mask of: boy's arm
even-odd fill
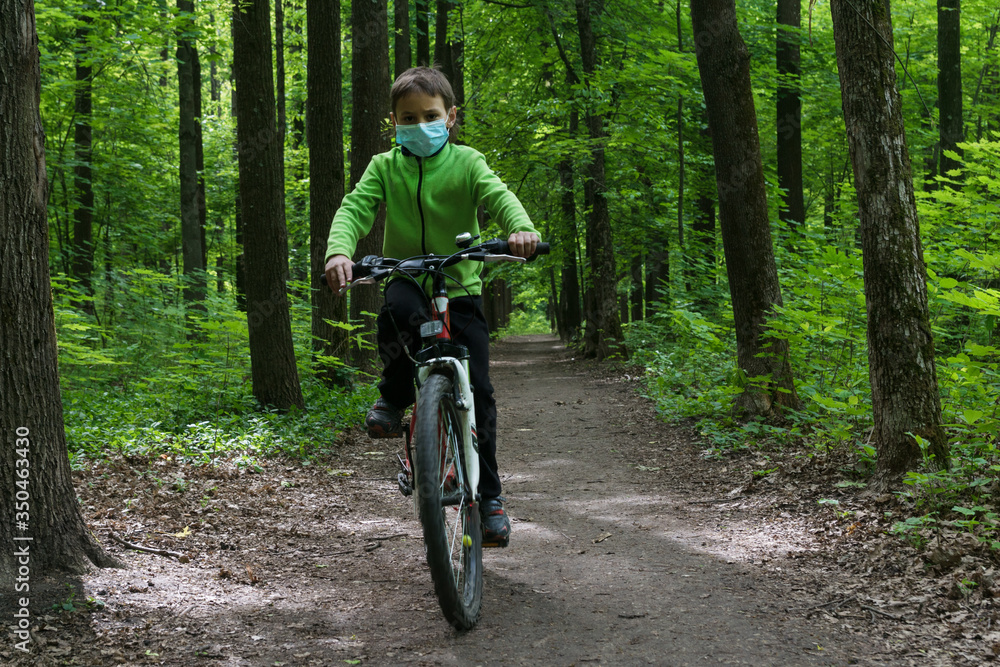
[[[484,205],[490,214],[508,235],[516,235],[520,232],[535,233],[540,241],[540,236],[533,225],[522,204],[500,179],[486,164],[485,159],[481,155],[474,161],[471,174],[473,181],[473,189],[477,204]]]
[[[380,171],[376,165],[376,160],[372,159],[353,191],[345,196],[332,222],[329,233],[325,258],[327,260],[336,255],[353,256],[359,239],[368,234],[372,228],[379,204],[385,200],[385,190]]]

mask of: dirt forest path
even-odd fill
[[[486,579],[482,621],[474,632],[425,643],[425,660],[432,664],[502,664],[555,665],[610,664],[703,665],[852,665],[871,653],[856,636],[824,633],[809,624],[791,621],[754,575],[703,550],[699,528],[678,515],[676,508],[697,499],[666,487],[632,456],[636,439],[663,451],[662,464],[667,464],[679,433],[647,420],[636,422],[634,385],[593,375],[594,367],[573,363],[554,337],[525,337],[506,341],[494,347],[492,374],[501,416],[498,421],[501,466],[513,527],[511,547],[486,552]]]
[[[791,559],[800,547],[781,540],[765,521],[740,515],[739,499],[719,485],[719,463],[707,465],[689,431],[662,424],[637,392],[640,383],[615,365],[574,361],[554,337],[536,336],[503,340],[493,348],[492,370],[499,408],[499,460],[514,531],[509,548],[486,550],[483,616],[472,632],[457,633],[442,619],[424,559],[420,529],[411,504],[394,486],[400,440],[371,440],[356,428],[341,437],[334,459],[307,467],[296,461],[266,461],[262,472],[183,464],[163,458],[100,463],[76,482],[88,525],[126,568],[99,571],[73,582],[79,613],[64,615],[36,608],[35,650],[29,657],[0,646],[0,665],[190,665],[300,667],[316,665],[797,665],[901,664],[885,657],[886,643],[873,641],[866,614],[821,618],[807,610],[828,608],[835,566],[805,577]],[[185,555],[179,559],[124,549],[110,534]]]

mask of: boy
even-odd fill
[[[352,259],[358,239],[370,232],[379,203],[386,202],[386,220],[383,255],[400,259],[419,254],[450,255],[457,250],[453,239],[464,231],[479,234],[477,207],[483,204],[509,236],[510,253],[523,257],[532,255],[540,238],[518,199],[487,166],[481,153],[450,142],[457,116],[452,88],[441,71],[419,66],[403,72],[392,85],[390,117],[396,130],[396,148],[374,157],[353,191],[346,196],[332,223],[328,242],[326,272],[328,284],[342,289],[351,281]],[[479,484],[484,544],[508,545],[511,524],[504,510],[496,459],[496,408],[489,376],[489,332],[481,307],[480,263],[464,261],[447,270],[457,281],[449,281],[450,321],[454,341],[469,348],[470,379],[474,389],[480,456],[481,479]],[[414,400],[412,361],[399,350],[405,344],[414,355],[419,345],[419,325],[430,318],[420,288],[407,280],[392,280],[385,288],[385,303],[377,319],[378,350],[385,366],[379,388],[381,395],[366,416],[365,424],[371,437],[398,437],[402,432],[402,413]]]

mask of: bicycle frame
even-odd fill
[[[439,273],[434,275],[433,294],[431,301],[432,319],[421,325],[421,337],[424,345],[416,357],[415,375],[417,400],[422,385],[431,374],[441,372],[451,376],[462,430],[462,444],[467,476],[474,494],[478,498],[479,468],[479,453],[475,417],[474,398],[469,378],[468,353],[465,347],[452,343],[449,312],[450,303],[443,275]],[[412,418],[410,425],[410,437],[416,428],[416,419]]]

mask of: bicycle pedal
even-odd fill
[[[411,479],[411,471],[406,461],[402,457],[397,454],[397,459],[400,465],[401,469],[397,476],[397,482],[402,495],[407,496],[407,497],[412,495],[413,491]]]
[[[492,541],[483,541],[481,546],[484,548],[506,548],[509,543],[509,536],[508,538],[500,539]]]
[[[402,472],[397,474],[397,481],[399,489],[402,494],[407,497],[412,495],[413,490],[408,477],[405,473]]]

